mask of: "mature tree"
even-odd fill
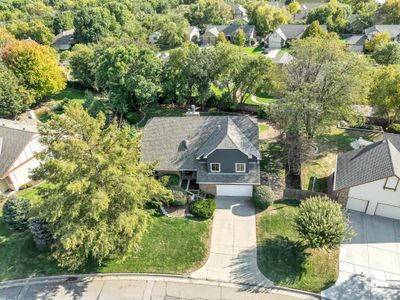
[[[170,51],[170,56],[164,67],[163,79],[164,93],[166,100],[184,105],[191,103],[197,103],[204,105],[210,93],[210,85],[215,75],[215,65],[213,59],[213,54],[212,50],[199,48],[198,46],[192,43],[186,43],[179,48]]]
[[[348,218],[342,209],[340,203],[333,201],[326,197],[313,197],[301,202],[298,212],[295,218],[295,227],[300,235],[311,247],[318,248],[326,247],[331,248],[338,247],[340,243],[344,242],[350,239],[354,234],[353,230],[350,228]]]
[[[137,138],[132,138],[128,128],[119,129],[114,122],[105,128],[105,117],[101,113],[97,118],[93,118],[77,103],[72,103],[65,108],[64,116],[56,116],[40,128],[41,142],[49,149],[42,157],[43,164],[34,171],[34,177],[46,180],[47,184],[41,191],[44,201],[38,216],[48,222],[47,228],[55,238],[53,254],[60,266],[74,270],[86,263],[90,259],[100,264],[111,255],[122,255],[132,250],[136,249],[146,227],[147,214],[143,208],[146,201],[164,196],[169,197],[169,193],[152,175],[152,167],[141,162]]]
[[[371,52],[375,51],[378,48],[384,46],[390,42],[390,37],[389,33],[385,32],[379,32],[375,34],[370,40],[366,41],[365,45],[366,49],[367,50]]]
[[[184,18],[179,16],[168,16],[160,19],[163,21],[159,24],[158,29],[161,35],[157,43],[163,48],[174,48],[180,45],[186,41],[188,35],[189,25],[188,21]]]
[[[389,42],[388,44],[378,47],[375,50],[372,54],[372,56],[377,63],[382,64],[388,65],[389,64],[400,64],[400,44],[397,42]]]
[[[255,25],[258,35],[264,35],[270,32],[275,30],[279,25],[283,24],[287,24],[291,18],[290,14],[286,11],[277,7],[264,2],[258,2],[260,3],[253,4],[250,8],[249,13],[250,19],[250,23]]]
[[[382,8],[383,8],[383,12],[385,19],[386,23],[391,24],[398,24],[400,21],[400,0],[386,0]]]
[[[246,46],[246,36],[243,30],[241,29],[239,29],[236,33],[234,40],[235,44],[242,47]]]
[[[109,36],[113,32],[117,31],[119,25],[116,21],[115,16],[113,16],[107,8],[103,7],[85,7],[78,11],[77,11],[74,17],[75,39],[79,42],[85,43],[96,42],[100,41],[104,37]]]
[[[271,66],[271,61],[263,56],[254,56],[245,54],[239,47],[228,44],[218,44],[215,50],[215,63],[217,70],[217,75],[216,82],[223,90],[225,96],[229,98],[232,103],[242,103],[250,96],[258,91],[265,82],[266,78]]]
[[[29,107],[34,101],[32,95],[22,86],[21,86],[20,82],[13,72],[7,68],[4,64],[0,62],[0,115],[5,116],[10,116],[14,117]]]
[[[11,69],[24,87],[31,91],[35,98],[39,100],[47,95],[58,92],[64,88],[66,83],[66,79],[58,64],[57,60],[53,51],[48,47],[40,45],[33,41],[25,40],[27,41],[18,41],[7,45],[4,49],[2,55],[3,60],[9,69]]]
[[[8,44],[12,42],[16,41],[15,37],[9,32],[4,28],[0,27],[0,51]]]
[[[76,79],[80,81],[86,87],[94,89],[95,87],[95,77],[97,58],[98,60],[97,54],[95,50],[92,46],[82,44],[78,44],[74,46],[70,59],[70,63],[72,70],[72,76]]]
[[[399,86],[400,78],[400,65],[389,65],[385,66],[382,66],[376,69],[374,73],[372,86],[370,95],[370,99],[371,105],[376,106],[378,110],[378,114],[386,118],[389,125],[400,117],[400,84]]]
[[[10,24],[7,28],[16,38],[21,39],[31,39],[41,44],[46,45],[50,45],[54,38],[54,34],[40,19],[35,19],[29,22],[21,21],[17,21]]]
[[[208,24],[225,24],[232,19],[232,14],[231,7],[222,0],[200,0],[196,3],[192,4],[188,18],[191,24],[203,28]]]
[[[278,105],[273,105],[272,115],[285,135],[285,140],[287,148],[290,172],[299,175],[301,163],[309,152],[309,147],[314,137],[322,133],[339,120],[351,115],[351,104],[361,101],[367,97],[368,89],[368,64],[364,58],[356,54],[345,51],[343,44],[337,39],[331,38],[325,39],[309,38],[296,41],[292,46],[294,59],[287,66],[282,69],[277,77],[281,82],[276,85],[280,88],[278,92],[280,100]]]
[[[119,114],[121,120],[122,114],[131,110],[140,111],[143,106],[155,101],[161,91],[160,75],[162,67],[160,59],[156,58],[154,52],[148,49],[139,49],[134,46],[120,46],[107,49],[99,59],[96,72],[96,81],[98,86],[108,92],[115,112]]]
[[[296,14],[300,12],[301,10],[301,6],[299,2],[295,1],[293,2],[291,2],[287,7],[288,10],[290,14]]]
[[[348,19],[351,14],[351,7],[348,5],[340,3],[336,0],[331,0],[331,1],[317,8],[310,11],[307,17],[307,23],[311,23],[316,20],[318,20],[320,24],[326,24],[330,31],[341,32],[347,27],[348,23]]]
[[[74,21],[73,14],[71,11],[65,11],[67,12],[62,12],[55,17],[53,21],[53,29],[56,34],[58,34],[64,31],[69,30],[74,28],[73,19]]]
[[[222,32],[219,32],[217,40],[217,44],[222,43],[226,43],[228,42],[226,38],[225,33],[221,31]]]
[[[317,20],[315,21],[314,21],[309,25],[306,28],[302,37],[303,38],[313,37],[322,38],[326,38],[327,36],[327,32],[322,28]]]

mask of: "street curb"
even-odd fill
[[[254,284],[246,284],[198,279],[183,275],[163,274],[139,273],[96,273],[92,274],[64,275],[54,276],[32,277],[28,278],[8,281],[0,283],[0,291],[8,288],[23,287],[27,285],[33,285],[53,283],[92,281],[101,280],[125,280],[150,281],[175,282],[207,285],[223,287],[252,289],[256,290],[259,289],[264,291],[264,292],[284,294],[292,294],[301,295],[305,297],[311,297],[319,299],[325,299],[320,294],[304,291],[294,289],[275,286],[270,287],[266,287]]]

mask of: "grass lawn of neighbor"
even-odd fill
[[[172,218],[151,216],[148,229],[141,242],[139,251],[128,254],[125,260],[119,258],[111,259],[100,266],[88,265],[75,272],[77,273],[120,272],[151,272],[175,274],[184,274],[196,269],[203,264],[208,255],[211,221],[202,221],[186,218]],[[0,214],[0,281],[24,278],[32,276],[38,276],[64,274],[71,274],[66,270],[60,269],[47,251],[39,251],[36,247],[29,232],[18,232],[9,230],[2,218],[2,208]],[[35,188],[23,191],[18,195],[33,199],[34,204],[39,202],[40,197],[37,193]]]
[[[312,190],[313,184],[313,177],[317,178],[314,185],[314,191],[323,192],[327,192],[327,178],[332,172],[332,170],[335,166],[336,157],[338,153],[352,150],[351,143],[361,137],[366,140],[375,141],[379,136],[379,134],[360,131],[346,130],[333,127],[330,132],[322,136],[317,140],[318,154],[316,158],[305,162],[302,166],[302,181],[303,189],[308,190]]]
[[[243,47],[243,51],[248,54],[255,55],[259,55],[263,54],[263,47],[264,46],[260,45],[256,47]]]
[[[292,224],[299,202],[294,200],[283,200],[275,203],[268,209],[258,216],[257,221],[258,264],[262,273],[276,284],[280,286],[304,290],[312,292],[318,292],[331,286],[336,280],[338,276],[338,263],[339,249],[314,249],[308,248],[298,235]]]

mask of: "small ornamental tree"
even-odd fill
[[[309,198],[301,203],[299,207],[299,210],[295,218],[295,227],[300,235],[311,247],[316,248],[325,247],[332,248],[349,239],[353,236],[353,232],[348,223],[348,219],[341,207],[339,203],[333,201],[326,197],[317,196]]]
[[[242,47],[246,46],[246,36],[243,30],[241,29],[239,29],[236,34],[235,39],[235,44]]]
[[[3,218],[6,223],[11,229],[16,230],[23,231],[28,228],[28,217],[31,205],[30,201],[27,199],[18,198],[13,196],[6,201],[3,207]]]
[[[327,33],[324,30],[320,25],[318,20],[316,20],[311,23],[311,24],[307,26],[303,34],[302,38],[314,37],[319,38],[323,38],[327,37]]]
[[[268,208],[269,206],[273,204],[274,200],[274,193],[272,189],[268,186],[260,186],[256,187],[252,199],[254,204],[257,208],[264,209]]]
[[[222,43],[227,43],[227,40],[225,35],[224,32],[220,32],[218,35],[217,42],[217,44]]]

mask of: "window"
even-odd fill
[[[236,163],[235,166],[235,172],[246,172],[246,164],[244,163]]]
[[[385,182],[384,189],[390,189],[396,191],[399,181],[400,180],[396,177],[390,177],[388,178],[387,178]]]
[[[211,172],[220,172],[220,163],[212,163],[211,162],[210,167]]]

